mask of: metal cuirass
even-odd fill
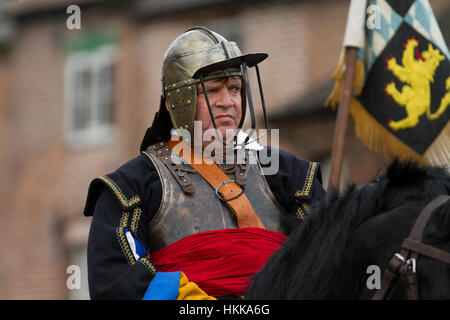
[[[219,199],[211,185],[198,173],[188,173],[195,192],[189,194],[183,191],[179,183],[167,166],[160,158],[154,148],[149,147],[144,153],[152,162],[156,169],[162,185],[162,200],[158,211],[149,223],[149,240],[150,252],[155,252],[179,240],[196,233],[214,230],[238,227],[236,219],[226,203]],[[264,176],[261,172],[261,168],[257,159],[255,164],[248,164],[247,180],[244,192],[266,229],[284,233],[281,226],[281,215],[285,214],[285,210],[280,205],[271,191]],[[250,149],[250,155],[256,158],[256,151]],[[229,174],[230,179],[234,179],[234,174]]]

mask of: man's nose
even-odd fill
[[[219,95],[217,100],[216,102],[216,106],[219,107],[228,108],[233,106],[234,105],[231,94],[226,86],[219,91]]]

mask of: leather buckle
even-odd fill
[[[243,194],[243,190],[238,194],[237,195],[232,197],[228,199],[224,199],[219,193],[219,188],[228,183],[234,183],[237,181],[233,180],[227,180],[218,185],[218,186],[215,190],[216,195],[220,198],[219,199],[225,202],[227,202],[233,200],[237,198]]]

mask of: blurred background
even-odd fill
[[[0,0],[0,215],[1,219],[0,250],[0,299],[89,299],[87,283],[86,250],[90,219],[82,214],[90,181],[111,171],[138,154],[141,141],[159,105],[162,58],[169,44],[182,32],[195,25],[203,25],[237,42],[243,52],[268,52],[269,58],[260,65],[262,79],[271,128],[280,128],[280,147],[302,158],[321,162],[326,187],[336,113],[323,105],[333,85],[331,75],[339,60],[349,1],[339,0],[147,0]],[[348,127],[342,180],[365,184],[386,165],[386,161],[366,148],[355,136],[352,119]],[[450,2],[446,0],[430,0],[447,44],[450,38]],[[80,29],[68,29],[68,20],[75,11],[66,11],[71,4],[80,7]],[[72,273],[71,265],[80,266],[81,286],[69,290]]]

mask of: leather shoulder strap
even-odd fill
[[[152,162],[152,158],[149,153],[150,149],[156,157],[167,167],[174,177],[182,189],[186,194],[192,194],[194,191],[194,189],[190,178],[188,172],[195,173],[192,169],[188,168],[182,164],[176,164],[172,161],[171,154],[171,150],[165,142],[161,142],[150,146],[143,152]]]
[[[240,227],[252,227],[265,228],[263,224],[257,215],[251,204],[243,191],[237,183],[229,180],[229,178],[218,165],[212,162],[208,162],[203,159],[202,155],[196,154],[195,156],[196,151],[191,148],[192,147],[184,147],[190,149],[190,155],[184,155],[181,148],[179,155],[193,167],[211,186],[215,190],[220,193],[222,198],[227,204],[237,219],[238,225]],[[179,143],[176,141],[168,141],[168,146],[172,149]],[[193,159],[201,159],[200,163],[198,163]]]

